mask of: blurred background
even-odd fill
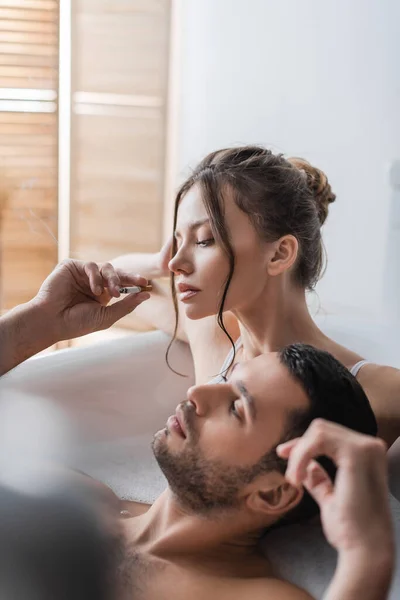
[[[207,152],[226,145],[258,142],[286,154],[304,157],[326,172],[337,197],[323,232],[329,261],[327,271],[310,300],[317,311],[377,320],[400,318],[400,3],[396,0],[285,0],[7,0],[0,0],[0,223],[0,306],[3,311],[32,297],[57,261],[67,257],[102,261],[130,251],[156,252],[171,231],[174,190],[189,170]],[[118,326],[111,335],[139,328],[133,315]]]

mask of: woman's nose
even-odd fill
[[[176,253],[169,262],[168,265],[169,270],[173,272],[176,275],[183,273],[193,273],[193,266],[189,258],[186,254],[182,248],[176,251]]]

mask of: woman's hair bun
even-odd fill
[[[332,190],[327,177],[324,172],[317,168],[312,166],[309,162],[301,158],[294,157],[288,159],[289,162],[303,173],[307,181],[307,185],[312,192],[316,205],[321,226],[323,225],[328,215],[329,208],[329,204],[335,201],[336,197]]]

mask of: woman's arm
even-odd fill
[[[151,281],[153,287],[150,299],[135,310],[135,316],[138,317],[143,324],[150,328],[159,329],[172,336],[175,328],[175,312],[170,287],[168,263],[170,258],[170,244],[168,243],[157,253],[133,253],[120,256],[110,261],[114,268],[130,274],[139,274]],[[188,343],[188,339],[185,326],[185,314],[181,311],[179,317],[177,338]]]
[[[111,263],[114,267],[131,274],[139,273],[143,276],[152,281],[153,289],[150,300],[140,306],[135,310],[135,314],[146,326],[159,329],[170,335],[174,333],[175,321],[175,314],[169,280],[170,273],[168,266],[171,254],[171,243],[167,242],[159,253],[147,254],[140,253],[123,255],[112,260]],[[204,383],[214,376],[217,372],[231,346],[229,340],[219,327],[215,314],[195,321],[187,319],[182,305],[178,302],[179,317],[177,335],[177,339],[189,343],[192,352],[196,370],[196,381]],[[230,313],[225,313],[224,318],[225,327],[235,342],[240,334],[237,319]]]

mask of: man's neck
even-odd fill
[[[261,563],[265,566],[265,559],[260,557],[258,547],[261,528],[252,528],[245,518],[237,519],[222,516],[202,515],[187,511],[178,502],[168,488],[144,515],[127,521],[127,532],[130,542],[134,543],[137,550],[159,557],[183,557],[188,560],[194,560],[204,562],[211,561],[217,570],[219,565],[223,571],[228,564],[231,568],[239,566],[247,573],[250,562],[254,570],[258,569]],[[260,558],[260,564],[256,561]]]

